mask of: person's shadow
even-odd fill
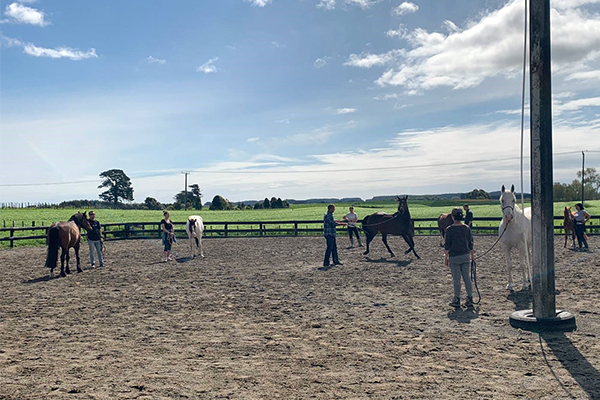
[[[600,399],[600,374],[563,332],[551,332],[543,331],[539,333],[539,340],[540,346],[544,360],[554,378],[570,398],[576,398],[563,383],[555,373],[546,355],[542,342],[542,338],[551,350],[553,354],[591,399]]]
[[[447,315],[450,320],[456,321],[460,323],[464,323],[468,324],[471,323],[471,320],[479,318],[479,306],[474,308],[466,308],[468,309],[456,308],[451,311],[449,311]]]
[[[48,274],[44,276],[24,281],[21,283],[28,284],[33,284],[41,282],[47,282],[51,280],[56,279],[60,276],[59,273],[57,273],[52,277]]]

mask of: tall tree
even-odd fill
[[[188,186],[191,189],[188,192],[182,191],[175,195],[174,198],[176,202],[181,204],[185,207],[186,202],[193,208],[197,210],[202,210],[202,197],[201,190],[198,184],[193,184]]]
[[[134,201],[133,193],[134,191],[129,177],[121,169],[112,169],[102,172],[99,176],[105,180],[97,187],[100,188],[109,188],[98,196],[104,200],[112,203],[115,207],[119,204],[119,200],[122,199],[126,201]]]
[[[159,210],[163,208],[162,204],[152,197],[147,197],[144,202],[144,203],[149,210]]]

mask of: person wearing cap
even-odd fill
[[[342,218],[347,224],[351,247],[354,248],[353,234],[356,236],[359,247],[363,247],[357,227],[358,217],[356,213],[354,213],[354,207],[350,205],[349,212]]]
[[[455,207],[451,213],[454,223],[446,228],[445,239],[445,265],[450,267],[452,275],[454,291],[454,297],[449,306],[460,307],[461,277],[464,282],[467,294],[466,307],[473,307],[472,288],[472,283],[470,277],[470,261],[474,261],[473,238],[470,227],[460,222],[464,219],[463,212],[460,207]]]
[[[89,222],[92,230],[88,231],[87,235],[87,239],[89,248],[91,267],[94,268],[95,266],[94,251],[96,251],[98,258],[99,266],[102,267],[104,266],[104,261],[102,253],[102,245],[103,241],[101,228],[101,224],[96,220],[94,211],[89,211]]]
[[[343,265],[339,260],[337,249],[336,238],[336,229],[337,225],[344,225],[345,223],[338,221],[334,220],[333,214],[335,210],[335,205],[329,204],[327,209],[327,213],[324,215],[324,219],[323,224],[324,229],[323,233],[326,240],[327,246],[323,263],[323,267],[328,267],[332,265],[329,261],[331,256],[334,265]]]
[[[464,204],[463,209],[464,209],[466,214],[465,215],[464,224],[468,226],[472,229],[473,214],[471,210],[470,209],[468,204]]]

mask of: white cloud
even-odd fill
[[[319,3],[317,4],[317,8],[324,8],[327,10],[332,10],[334,9],[336,4],[336,0],[319,0]]]
[[[18,2],[14,2],[6,6],[5,13],[3,14],[9,18],[9,22],[20,24],[29,24],[42,27],[51,24],[45,20],[45,13],[34,8],[28,7],[23,5]]]
[[[72,60],[78,60],[92,58],[98,58],[96,51],[93,47],[86,52],[84,52],[67,47],[61,47],[54,49],[38,47],[31,43],[24,43],[17,39],[11,38],[4,36],[0,36],[3,46],[10,47],[22,47],[25,53],[35,57],[46,57],[58,59],[59,58],[68,58]]]
[[[289,135],[284,138],[284,141],[289,144],[300,145],[308,145],[321,144],[327,142],[331,136],[336,133],[328,126],[326,126],[321,128],[315,129],[309,132],[297,133],[298,134]]]
[[[203,64],[197,67],[196,70],[198,72],[202,72],[206,74],[213,73],[217,73],[218,69],[214,64],[215,62],[219,60],[219,58],[218,57],[214,57],[209,60]]]
[[[348,4],[355,5],[360,7],[364,10],[370,8],[370,7],[378,2],[378,0],[346,0],[344,1]]]
[[[287,46],[288,45],[282,44],[276,41],[272,41],[271,44],[277,48],[286,48]]]
[[[322,57],[324,58],[318,58],[313,62],[314,67],[318,69],[324,67],[327,63],[326,57]]]
[[[255,6],[261,7],[265,7],[268,4],[272,2],[272,0],[243,0],[246,2],[250,3]]]
[[[416,4],[408,2],[403,2],[398,6],[393,9],[392,10],[392,14],[395,15],[400,16],[411,13],[415,13],[419,8]]]
[[[449,20],[445,20],[443,23],[443,27],[449,32],[453,33],[461,31],[460,30],[460,29],[456,24]]]
[[[251,137],[253,138],[248,138],[247,141],[249,143],[253,143],[259,141],[260,138],[258,137]]]
[[[68,58],[72,60],[79,60],[91,58],[99,58],[94,48],[89,49],[86,53],[78,50],[66,47],[61,47],[54,49],[38,47],[30,43],[23,45],[24,52],[35,57],[47,57],[56,59],[61,58]]]
[[[387,37],[393,37],[404,38],[408,33],[408,31],[406,27],[402,24],[400,24],[397,30],[393,30],[391,29],[386,32]]]
[[[566,81],[577,80],[596,81],[600,81],[600,70],[596,70],[592,71],[586,71],[573,73],[569,75],[565,78]]]
[[[573,100],[566,102],[554,101],[552,107],[553,111],[553,115],[557,116],[563,113],[568,112],[572,112],[581,110],[582,108],[591,107],[600,107],[600,97],[594,97],[592,98],[584,98]]]
[[[277,120],[274,122],[281,124],[290,124],[290,120],[288,119],[279,119],[281,120]]]
[[[162,65],[166,64],[166,60],[164,59],[159,59],[152,56],[149,56],[146,60],[146,62],[150,64],[157,63]]]
[[[358,110],[354,108],[339,108],[338,110],[337,108],[336,114],[341,114],[339,115],[355,113]]]
[[[397,30],[387,31],[387,36],[400,37],[408,41],[411,48],[393,50],[380,54],[351,54],[345,65],[367,68],[375,66],[388,65],[387,69],[375,82],[380,86],[403,86],[410,90],[426,90],[444,86],[459,89],[477,86],[485,79],[498,76],[513,76],[520,71],[522,63],[523,8],[521,0],[512,0],[501,8],[485,15],[478,20],[467,23],[463,31],[450,21],[445,21],[445,27],[450,33],[429,32],[419,27],[410,32],[404,32],[401,27]],[[574,64],[582,63],[583,67],[600,57],[600,14],[592,14],[576,7],[589,1],[562,2],[563,8],[555,8],[550,11],[553,25],[552,40],[553,72],[556,74],[567,73]]]
[[[391,50],[389,52],[377,55],[377,54],[364,53],[358,54],[351,54],[348,60],[343,65],[364,68],[370,68],[374,66],[378,66],[385,65],[392,62],[398,57],[399,57],[406,52],[403,50]]]
[[[396,99],[399,97],[398,94],[394,93],[388,93],[382,96],[376,96],[372,98],[375,100],[387,101],[391,99]]]

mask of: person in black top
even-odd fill
[[[163,262],[171,261],[171,249],[173,242],[175,242],[174,230],[174,226],[170,219],[169,211],[163,211],[164,218],[161,220],[160,225],[162,232],[162,242],[164,246],[164,258]]]
[[[474,261],[473,238],[470,228],[461,222],[463,219],[463,212],[458,206],[452,210],[453,224],[447,227],[445,235],[445,264],[450,267],[452,273],[454,292],[454,296],[453,300],[449,305],[453,307],[460,307],[461,276],[464,281],[467,294],[466,307],[473,307],[472,288],[472,283],[470,277],[470,261]]]
[[[473,214],[471,210],[469,209],[469,205],[467,204],[466,203],[463,207],[465,211],[466,215],[465,214],[464,224],[472,228]]]
[[[102,252],[102,245],[103,241],[101,228],[101,224],[95,218],[95,212],[90,210],[89,215],[89,222],[92,229],[91,231],[88,231],[87,235],[90,257],[91,267],[95,268],[94,251],[95,250],[97,254],[100,267],[104,267],[104,262]]]

